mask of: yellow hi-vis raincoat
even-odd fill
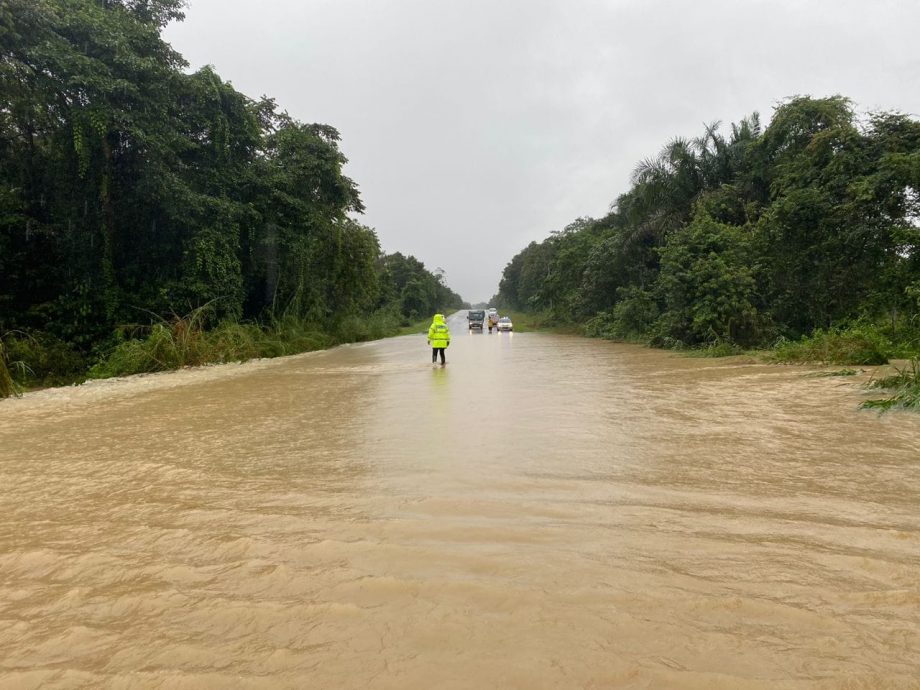
[[[450,333],[445,321],[443,314],[435,314],[431,325],[428,332],[428,341],[432,348],[447,348],[450,342]]]

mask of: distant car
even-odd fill
[[[497,327],[501,331],[513,331],[513,324],[511,319],[507,316],[499,319]]]

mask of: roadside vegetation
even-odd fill
[[[500,310],[500,317],[508,317],[512,320],[514,332],[525,332],[540,331],[567,334],[576,334],[582,332],[578,325],[560,320],[550,313],[535,313],[504,308]]]
[[[897,347],[880,326],[868,322],[845,327],[838,327],[827,329],[817,329],[809,336],[804,336],[796,341],[781,340],[768,355],[770,360],[782,363],[813,363],[832,364],[877,365],[884,364],[901,352],[905,345]]]
[[[896,368],[895,374],[876,380],[869,384],[870,389],[883,391],[887,397],[875,398],[863,402],[861,406],[866,409],[874,409],[882,412],[893,409],[903,409],[920,410],[920,360],[915,358],[902,368]]]
[[[673,138],[658,154],[637,164],[630,188],[614,200],[604,218],[580,218],[541,242],[530,243],[507,264],[494,302],[505,308],[544,314],[581,328],[586,335],[718,357],[762,350],[772,362],[867,365],[920,355],[920,122],[910,116],[891,112],[857,114],[849,100],[840,96],[817,98],[797,95],[778,106],[767,126],[756,113],[729,127],[714,123],[695,139]]]
[[[158,322],[147,328],[145,337],[127,339],[88,371],[89,378],[101,378],[174,369],[211,363],[238,362],[256,358],[281,356],[323,349],[342,343],[361,342],[401,334],[400,316],[393,312],[379,312],[367,317],[346,317],[330,327],[311,326],[295,319],[283,320],[266,325],[225,322],[209,329],[204,328],[203,308],[188,315]]]
[[[442,270],[430,270],[412,256],[382,253],[375,231],[355,220],[364,209],[355,183],[344,174],[338,132],[330,125],[298,122],[269,98],[249,99],[209,67],[187,74],[187,62],[160,37],[165,24],[182,19],[183,0],[11,0],[0,4],[0,341],[0,398],[27,387],[58,385],[82,379],[297,352],[389,335],[435,312],[460,308],[463,300],[447,286]]]

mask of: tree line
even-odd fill
[[[332,329],[343,318],[384,312],[402,323],[463,304],[442,278],[411,256],[382,254],[375,232],[354,219],[364,210],[356,184],[344,174],[338,132],[330,125],[301,123],[287,114],[271,98],[249,99],[209,67],[187,74],[185,61],[160,35],[165,25],[182,19],[183,0],[6,0],[0,6],[0,335],[14,333],[63,348],[78,357],[99,357],[147,324],[207,306],[207,323],[294,319]]]
[[[640,162],[633,172],[630,189],[616,198],[605,218],[581,218],[543,241],[531,243],[505,266],[497,300],[517,309],[547,311],[586,325],[591,334],[674,347],[727,343],[743,346],[767,346],[783,339],[795,339],[817,330],[872,323],[893,333],[916,332],[920,307],[920,122],[906,115],[883,111],[859,117],[848,99],[836,96],[826,98],[794,97],[779,105],[766,128],[755,113],[725,131],[715,122],[694,139],[674,138],[655,156]]]

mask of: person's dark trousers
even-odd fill
[[[445,348],[432,348],[432,362],[436,364],[438,355],[440,352],[440,358],[441,364],[445,364]]]

